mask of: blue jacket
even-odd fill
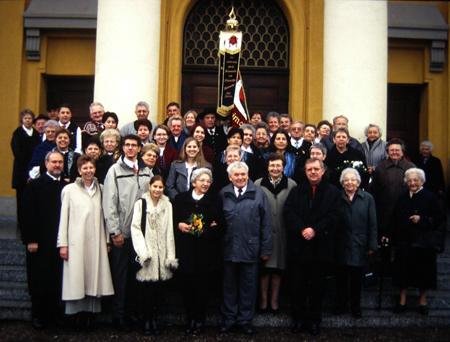
[[[188,180],[188,169],[187,169],[184,161],[175,160],[171,165],[169,173],[166,182],[166,193],[171,200],[174,200],[177,194],[182,193],[190,189],[190,180]],[[204,166],[211,169],[211,165],[208,163]],[[196,169],[197,167],[193,168]]]
[[[224,240],[224,261],[253,263],[258,262],[260,256],[267,256],[271,255],[272,249],[272,238],[271,215],[267,197],[261,189],[255,186],[253,182],[249,180],[247,186],[246,192],[238,199],[235,194],[233,184],[226,185],[219,193],[223,203],[223,208],[226,225]]]

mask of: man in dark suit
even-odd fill
[[[204,142],[212,148],[214,149],[216,155],[220,155],[225,149],[227,145],[227,138],[222,126],[216,126],[217,116],[216,110],[212,108],[208,108],[198,115],[197,119],[206,129],[206,134]]]
[[[57,240],[61,203],[61,192],[66,183],[61,176],[64,168],[64,157],[59,151],[48,152],[45,158],[46,173],[41,174],[41,176],[28,184],[25,196],[25,206],[26,218],[22,238],[27,250],[26,256],[28,284],[32,305],[32,323],[34,328],[40,329],[47,325],[57,322],[61,317],[62,313],[61,300],[62,264],[57,247]]]
[[[183,120],[181,116],[172,116],[168,121],[168,126],[170,130],[171,134],[168,141],[168,144],[172,147],[173,147],[179,154],[181,150],[185,140],[187,136],[183,128]]]
[[[337,188],[327,182],[323,177],[325,170],[323,162],[317,159],[308,159],[305,164],[306,181],[292,189],[285,204],[284,213],[287,232],[289,266],[291,274],[292,296],[293,332],[297,333],[307,329],[313,335],[318,335],[320,331],[324,278],[326,268],[333,261],[334,237],[335,226],[338,214],[336,204],[340,194]]]

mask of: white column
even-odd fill
[[[364,137],[364,128],[370,123],[378,124],[386,133],[387,96],[387,2],[383,0],[325,0],[324,47],[324,97],[323,102],[324,118],[331,119],[337,115],[346,115],[349,119],[350,135],[362,141]]]
[[[150,114],[149,118],[155,125],[157,118],[158,80],[160,41],[160,22],[161,0],[98,0],[97,31],[94,100],[102,103],[106,110],[118,113],[120,126],[136,119],[134,112],[136,103],[142,100],[148,102],[150,106]]]

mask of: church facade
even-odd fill
[[[447,173],[450,153],[448,42],[450,7],[447,1],[299,0],[78,0],[2,0],[0,4],[0,72],[0,123],[2,132],[0,148],[4,166],[0,170],[0,196],[12,196],[11,182],[12,156],[9,146],[10,135],[18,124],[20,109],[29,108],[38,114],[64,103],[71,104],[75,122],[81,123],[88,120],[90,102],[98,101],[104,104],[106,110],[117,112],[121,124],[134,119],[134,105],[142,99],[150,104],[152,122],[162,121],[167,103],[174,101],[181,103],[183,112],[192,108],[198,110],[217,103],[217,56],[219,31],[223,29],[233,3],[243,34],[241,69],[249,110],[287,112],[297,119],[312,123],[341,114],[349,117],[351,134],[362,141],[364,127],[371,122],[383,127],[383,138],[402,137],[413,155],[421,140],[429,138],[435,145],[434,154],[440,158]]]

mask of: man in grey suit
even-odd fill
[[[258,264],[259,260],[267,261],[272,251],[272,233],[270,211],[267,198],[263,191],[254,185],[248,176],[248,167],[244,162],[236,161],[229,165],[227,170],[231,183],[223,188],[220,193],[223,205],[224,218],[226,223],[224,251],[223,300],[222,308],[223,322],[220,331],[224,334],[237,325],[244,334],[251,335],[255,332],[251,324],[254,314],[257,289]]]

